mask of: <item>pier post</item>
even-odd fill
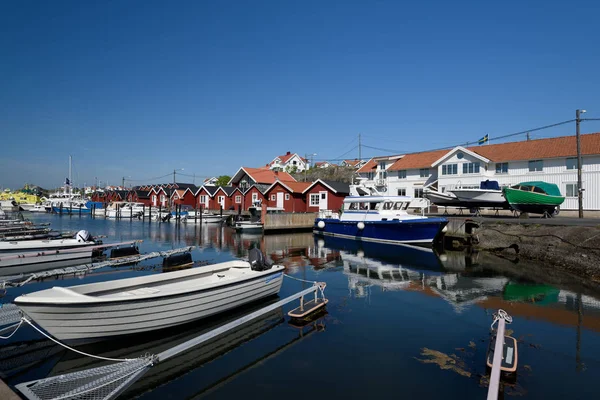
[[[194,220],[195,224],[197,222],[198,214],[197,207],[196,209],[196,204],[195,202],[194,211],[195,215]]]
[[[145,210],[146,208],[144,203],[142,207],[143,208],[142,217],[142,221],[144,221],[145,217]]]
[[[202,224],[203,211],[203,207],[201,204],[200,209],[200,224]]]
[[[159,216],[158,221],[161,222],[162,222],[162,204],[160,204],[159,207]]]
[[[59,205],[59,213],[62,217],[63,211],[63,202],[60,202]]]

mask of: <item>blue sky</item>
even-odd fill
[[[600,117],[600,91],[597,17],[600,13],[600,2],[583,0],[572,4],[556,1],[455,2],[441,1],[402,2],[396,1],[188,1],[63,1],[56,2],[38,1],[4,2],[0,5],[0,77],[1,187],[17,187],[28,181],[46,187],[59,187],[68,171],[68,154],[73,154],[75,183],[93,183],[96,178],[116,185],[124,175],[133,184],[183,168],[183,173],[196,176],[231,175],[241,166],[257,167],[288,151],[304,154],[317,153],[315,160],[358,157],[358,133],[363,134],[363,145],[401,152],[419,151],[473,141],[488,133],[491,137],[572,119],[577,108],[587,108],[589,117]],[[574,123],[534,134],[539,137],[574,134]],[[585,122],[581,132],[600,132],[600,123]],[[364,147],[363,158],[389,153]]]

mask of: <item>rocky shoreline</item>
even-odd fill
[[[543,269],[549,276],[556,272],[561,271],[578,277],[585,286],[596,289],[600,289],[600,224],[596,226],[575,226],[508,223],[489,221],[477,221],[479,226],[475,228],[472,234],[465,236],[475,250],[493,253],[514,263],[518,261],[530,261],[535,263],[537,269]]]

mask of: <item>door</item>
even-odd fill
[[[221,207],[225,208],[225,196],[218,196],[218,202]]]
[[[277,195],[276,206],[278,208],[284,208],[284,194],[283,192],[279,192],[275,195]]]
[[[319,210],[328,210],[327,203],[328,205],[327,198],[328,193],[325,191],[321,191],[323,192],[319,192]]]

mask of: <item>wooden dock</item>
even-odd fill
[[[273,231],[296,230],[311,230],[314,225],[315,218],[317,217],[317,213],[267,213],[264,217],[264,232]]]

